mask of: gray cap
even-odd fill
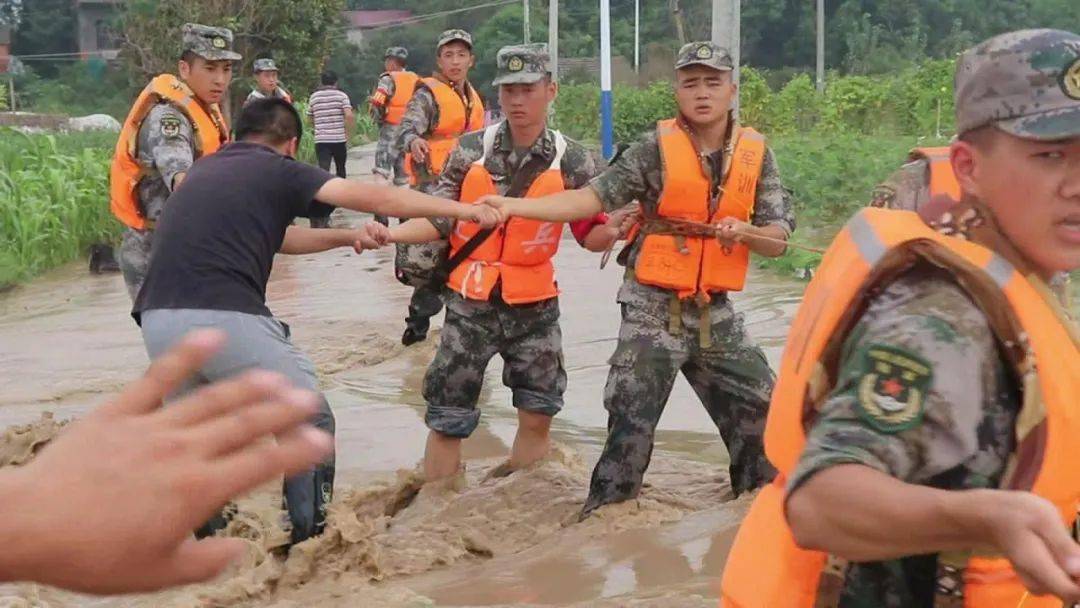
[[[467,44],[471,49],[473,46],[473,41],[471,35],[463,29],[451,29],[443,32],[439,36],[436,49],[440,49],[447,44],[456,41],[461,41]]]
[[[538,82],[550,73],[550,58],[547,44],[537,43],[535,44],[509,45],[501,48],[497,54],[496,76],[492,84],[496,87],[503,84],[528,83]]]
[[[733,71],[733,62],[730,52],[725,48],[708,41],[686,43],[680,49],[675,60],[675,69],[680,69],[693,65],[701,65],[722,71]]]
[[[1080,136],[1080,35],[1061,30],[1035,29],[1007,33],[994,37],[963,53],[957,65],[955,81],[956,132],[962,133],[991,124],[1014,136],[1036,140],[1053,140]]]
[[[409,52],[406,48],[398,46],[393,46],[386,49],[384,56],[384,58],[392,58],[400,60],[404,62],[408,59]]]
[[[213,27],[192,23],[188,23],[182,26],[182,42],[183,52],[191,52],[210,61],[217,61],[221,60],[236,61],[242,60],[242,56],[232,50],[233,42],[233,32],[227,28]]]
[[[254,73],[259,74],[257,73],[268,71],[280,71],[273,59],[264,58],[254,60],[253,69]]]

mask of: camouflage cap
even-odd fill
[[[384,54],[384,58],[394,58],[403,61],[407,60],[409,54],[407,48],[397,46],[387,48]]]
[[[456,41],[460,41],[466,43],[472,50],[473,42],[471,35],[463,29],[450,29],[441,33],[438,39],[437,46],[437,50],[449,43]]]
[[[261,72],[272,71],[280,71],[273,59],[264,58],[254,60],[253,71],[257,74]]]
[[[233,40],[233,32],[227,28],[213,27],[197,24],[189,23],[182,26],[182,40],[183,52],[191,52],[210,61],[217,61],[221,60],[236,61],[242,60],[242,56],[232,50]]]
[[[496,61],[496,76],[492,84],[497,87],[503,84],[528,83],[538,82],[550,73],[550,58],[547,44],[536,43],[536,44],[511,45],[503,47],[498,51]]]
[[[1080,136],[1080,35],[1060,30],[1034,29],[1007,33],[994,37],[963,53],[957,65],[955,80],[955,99],[957,131],[961,133],[992,124],[1006,132],[1025,139],[1050,140]]]
[[[733,61],[730,53],[727,49],[708,41],[686,43],[680,49],[675,60],[675,69],[680,69],[693,65],[703,65],[721,71],[733,71]]]

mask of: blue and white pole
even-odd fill
[[[602,155],[609,160],[613,154],[613,112],[611,66],[610,24],[610,0],[600,0],[601,92],[601,133]]]

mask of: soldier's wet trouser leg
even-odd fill
[[[142,317],[142,332],[149,356],[155,360],[192,329],[212,327],[226,333],[228,339],[224,348],[201,369],[196,382],[188,384],[184,390],[189,390],[201,383],[207,383],[231,377],[250,369],[264,369],[282,374],[297,388],[318,392],[318,382],[314,366],[310,359],[291,343],[287,325],[271,317],[228,311],[181,309],[146,310]],[[284,481],[283,496],[292,526],[292,543],[298,543],[321,532],[325,524],[326,509],[332,497],[334,474],[334,456],[330,455],[324,462],[307,471],[288,478]],[[326,398],[320,394],[321,408],[310,420],[311,424],[331,434],[335,432],[335,420]],[[211,534],[227,522],[220,516],[199,530],[201,534]]]
[[[589,495],[583,509],[583,515],[603,505],[627,500],[636,497],[640,491],[644,474],[650,462],[656,428],[671,391],[677,373],[687,358],[683,341],[664,329],[664,322],[624,304],[618,345],[610,361],[611,365],[604,394],[604,405],[609,415],[607,441],[592,474]]]
[[[770,398],[775,378],[761,349],[751,341],[743,326],[741,315],[735,314],[729,304],[726,315],[724,309],[714,309],[711,343],[707,349],[691,342],[691,357],[683,367],[682,371],[716,425],[730,456],[729,470],[732,489],[735,495],[755,489],[772,480],[776,472],[765,456],[763,436]]]
[[[477,405],[487,365],[500,348],[497,338],[498,319],[494,310],[479,303],[475,304],[459,299],[448,304],[447,313],[436,353],[425,375],[422,393],[427,404],[425,423],[430,429],[448,437],[465,438],[471,435],[478,425],[480,414]]]
[[[430,326],[430,319],[438,314],[443,309],[443,301],[442,296],[443,284],[432,277],[415,287],[408,308],[408,315],[406,319],[406,327],[421,335],[426,334]]]
[[[135,230],[130,228],[125,230],[120,248],[118,261],[130,298],[134,302],[148,271],[150,259],[153,232],[148,230]]]

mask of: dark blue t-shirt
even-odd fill
[[[267,316],[271,314],[265,303],[265,293],[274,258],[283,241],[286,230],[295,218],[306,216],[316,193],[333,176],[325,171],[282,155],[261,144],[239,142],[226,145],[217,152],[196,162],[168,200],[155,230],[148,274],[136,299],[132,314],[138,323],[142,312],[157,309],[194,309],[227,310]]]

